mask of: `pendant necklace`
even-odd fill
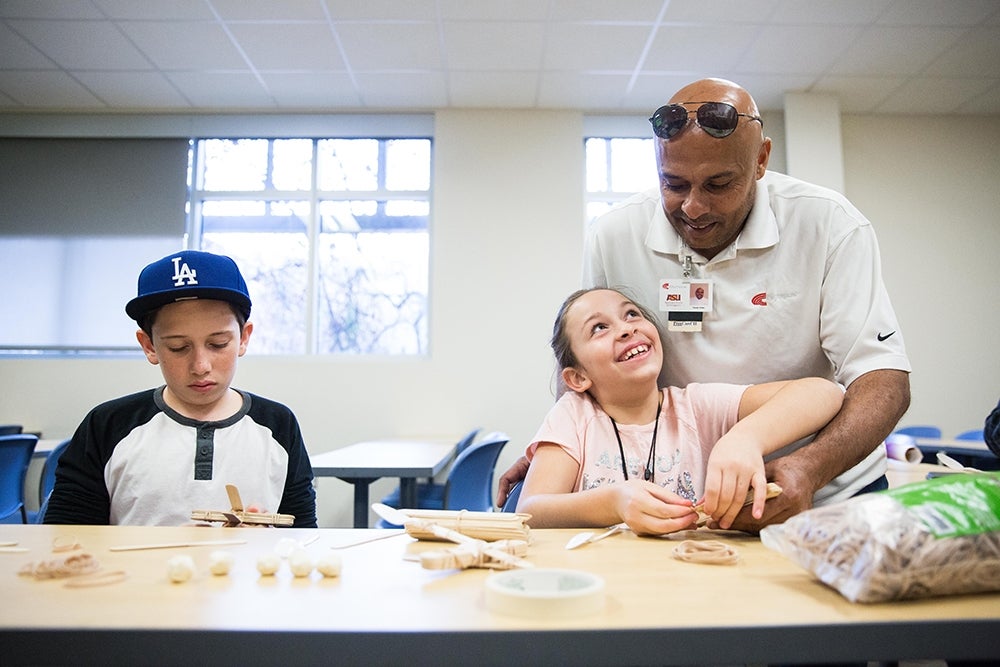
[[[645,481],[653,482],[654,478],[655,451],[659,418],[661,414],[663,395],[660,389],[657,411],[654,421],[654,427],[648,456],[643,477]],[[626,481],[628,481],[629,477],[625,461],[625,456],[621,438],[616,421],[609,414],[608,416],[612,423],[618,444],[621,458],[622,470]]]

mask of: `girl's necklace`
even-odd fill
[[[662,407],[662,391],[660,391],[653,432],[648,456],[644,472],[644,480],[652,482],[654,479],[654,473],[655,451],[659,419]],[[608,415],[612,423],[618,444],[621,458],[622,470],[626,481],[628,481],[629,477],[625,461],[625,456],[621,438],[617,424],[613,417]]]

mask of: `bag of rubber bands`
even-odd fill
[[[861,495],[837,504],[807,510],[782,524],[763,527],[760,536],[763,544],[791,559],[853,602],[868,603],[957,594],[1000,591],[1000,473],[967,474],[959,473],[883,491]]]

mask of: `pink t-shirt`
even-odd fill
[[[703,494],[709,454],[714,445],[738,420],[739,401],[748,386],[718,383],[692,383],[685,388],[669,387],[663,389],[664,399],[658,427],[652,482],[693,501]],[[574,491],[579,491],[624,481],[619,446],[611,419],[588,394],[566,392],[551,409],[526,451],[527,459],[531,460],[539,443],[552,443],[559,446],[581,465]],[[642,479],[649,455],[654,423],[641,425],[618,424],[629,479]]]

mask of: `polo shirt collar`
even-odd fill
[[[770,247],[776,245],[779,239],[777,222],[769,203],[767,181],[766,177],[757,181],[754,203],[746,223],[734,243],[714,257],[712,263],[736,257],[737,249],[757,249]],[[681,237],[677,234],[664,213],[661,201],[656,209],[647,233],[645,243],[648,248],[656,253],[675,255],[680,258],[682,254],[690,253],[704,262],[703,257],[687,249]]]

